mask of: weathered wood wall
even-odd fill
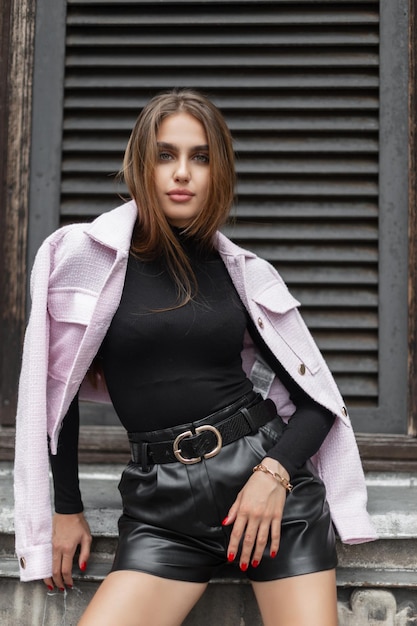
[[[410,32],[409,41],[409,74],[410,78],[409,89],[409,127],[410,131],[409,154],[409,369],[409,396],[408,400],[409,414],[409,435],[417,438],[417,48],[417,6],[414,0],[410,0],[409,5]]]
[[[25,317],[26,293],[26,256],[29,188],[29,169],[32,79],[35,19],[35,0],[3,0],[0,27],[1,36],[0,107],[0,255],[1,263],[0,286],[0,427],[14,424],[16,406],[17,384]]]

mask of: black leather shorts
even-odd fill
[[[123,503],[123,513],[119,520],[119,541],[112,570],[135,570],[166,578],[194,582],[206,582],[222,573],[223,567],[228,572],[239,571],[239,552],[232,564],[227,563],[227,550],[232,526],[223,527],[222,523],[241,488],[252,474],[252,468],[262,460],[281,435],[284,423],[278,416],[254,433],[223,447],[216,456],[188,466],[179,462],[155,465],[146,471],[133,462],[129,463],[122,475],[119,487]],[[288,494],[283,515],[280,546],[276,558],[270,558],[268,544],[258,567],[249,566],[246,574],[252,581],[266,581],[331,569],[337,565],[334,533],[323,484],[308,462],[291,480],[293,491]]]

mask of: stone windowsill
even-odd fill
[[[394,586],[400,584],[417,588],[417,573],[415,565],[415,556],[417,549],[417,474],[371,473],[367,474],[369,504],[368,508],[379,536],[379,541],[353,546],[338,545],[339,561],[338,580],[339,586]],[[95,540],[96,558],[91,558],[90,579],[101,579],[108,569],[117,534],[117,520],[120,513],[120,498],[117,488],[122,466],[118,465],[81,465],[80,470],[81,487],[86,508],[86,514]],[[3,561],[0,567],[0,575],[14,577],[18,575],[16,562],[12,554],[13,516],[12,464],[0,462],[0,533],[3,537]]]

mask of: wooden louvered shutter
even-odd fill
[[[127,138],[140,108],[156,92],[182,86],[197,88],[208,94],[223,111],[235,138],[238,175],[237,223],[226,230],[237,243],[250,248],[275,264],[302,305],[302,312],[333,371],[360,430],[378,431],[379,373],[378,350],[378,275],[379,49],[379,4],[378,0],[272,1],[127,1],[69,0],[67,6],[64,121],[62,161],[61,222],[89,218],[117,205],[119,188],[111,175],[119,169]]]

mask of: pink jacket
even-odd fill
[[[94,390],[85,379],[86,372],[104,337],[121,298],[132,232],[137,212],[136,204],[132,201],[98,217],[90,224],[75,224],[60,229],[47,238],[37,254],[31,278],[32,310],[25,338],[19,393],[16,434],[15,483],[15,518],[16,550],[20,564],[22,581],[40,579],[51,576],[52,551],[51,544],[51,506],[47,436],[51,438],[51,450],[55,453],[62,419],[79,387],[81,399],[109,401],[105,388]],[[337,416],[334,426],[313,461],[325,483],[333,520],[343,542],[356,543],[376,539],[375,532],[366,510],[367,495],[363,472],[354,436],[342,398],[325,362],[298,312],[299,302],[292,297],[281,278],[272,266],[252,253],[237,246],[218,232],[217,247],[238,292],[265,341],[289,373],[310,396]],[[294,410],[287,391],[258,356],[248,335],[242,357],[245,370],[261,392],[274,400],[279,413],[288,419]]]

